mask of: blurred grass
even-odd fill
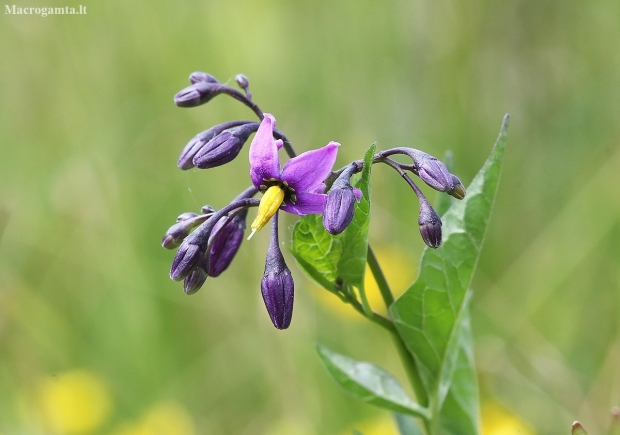
[[[207,173],[177,171],[175,161],[186,140],[212,124],[252,115],[237,103],[222,97],[194,111],[174,108],[172,97],[193,70],[205,70],[226,81],[241,71],[250,77],[253,94],[262,108],[274,114],[299,151],[341,141],[339,163],[359,157],[374,140],[381,147],[414,146],[441,157],[448,148],[454,152],[457,173],[467,185],[488,154],[505,111],[512,114],[509,148],[498,200],[475,283],[474,317],[482,391],[541,433],[563,433],[576,418],[594,433],[602,433],[611,405],[620,403],[620,274],[620,196],[620,85],[620,2],[609,0],[588,4],[579,2],[407,1],[311,2],[251,1],[174,2],[114,1],[89,4],[86,16],[0,16],[0,229],[0,431],[12,434],[29,425],[19,408],[49,376],[80,368],[99,374],[109,387],[113,407],[109,419],[96,433],[110,433],[128,421],[138,421],[154,404],[169,400],[182,405],[192,417],[196,433],[270,434],[290,427],[302,434],[336,433],[383,414],[344,396],[319,365],[312,346],[315,341],[401,373],[387,336],[367,325],[341,317],[315,297],[310,285],[299,275],[294,321],[290,330],[281,333],[271,327],[258,291],[267,241],[263,233],[243,246],[230,271],[190,298],[166,276],[172,254],[158,247],[162,234],[178,214],[209,203],[219,208],[248,184],[245,158]],[[375,170],[372,239],[383,247],[398,246],[417,261],[422,245],[416,229],[417,206],[413,195],[395,173]],[[59,6],[22,3],[17,6]]]

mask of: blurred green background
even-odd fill
[[[272,328],[259,292],[268,233],[263,232],[243,246],[230,269],[190,298],[167,275],[174,253],[160,248],[161,236],[181,211],[196,211],[205,203],[220,208],[250,183],[245,156],[220,169],[183,172],[175,168],[178,155],[191,136],[217,123],[253,116],[248,109],[224,95],[195,110],[176,108],[171,100],[193,70],[204,70],[226,82],[242,71],[249,77],[254,98],[265,111],[272,112],[299,152],[336,140],[342,143],[338,164],[359,158],[373,141],[381,148],[410,145],[440,157],[449,149],[455,153],[456,172],[467,186],[488,155],[505,112],[512,115],[506,159],[496,207],[474,283],[473,319],[486,433],[567,434],[572,420],[579,419],[591,433],[603,433],[611,406],[620,404],[620,58],[620,2],[450,0],[378,1],[131,1],[86,2],[87,16],[0,15],[0,434],[341,434],[357,427],[369,434],[391,434],[389,415],[345,396],[320,365],[313,344],[320,341],[340,352],[381,365],[404,379],[387,334],[355,318],[331,296],[322,294],[296,271],[296,307],[291,329],[282,332]],[[406,264],[390,272],[395,283],[414,277],[423,245],[417,230],[417,200],[395,172],[379,166],[373,176],[372,242],[391,265]],[[280,231],[287,242],[294,219],[287,217]],[[53,0],[16,6],[66,6]]]

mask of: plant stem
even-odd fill
[[[395,344],[400,358],[408,377],[413,390],[420,405],[424,406],[428,406],[428,397],[418,371],[416,363],[411,354],[406,347],[405,344],[395,328],[392,331]],[[388,309],[394,301],[393,295],[372,248],[368,244],[367,262],[379,289],[385,304]]]
[[[376,257],[370,245],[368,245],[367,262],[371,271],[380,291],[382,297],[385,304],[388,309],[394,301],[394,298],[389,286]]]

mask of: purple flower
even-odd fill
[[[250,237],[257,231],[261,229],[279,209],[294,214],[302,216],[308,214],[321,214],[324,209],[327,196],[323,193],[325,189],[324,181],[330,173],[337,156],[338,143],[332,142],[322,148],[306,152],[287,161],[281,169],[277,151],[282,147],[282,140],[274,140],[273,133],[276,123],[275,117],[266,113],[249,148],[250,174],[253,185],[264,194],[260,204],[257,216],[251,226],[252,230]]]

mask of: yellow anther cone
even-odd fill
[[[252,231],[248,238],[248,240],[258,231],[264,227],[278,210],[284,199],[285,193],[283,189],[278,186],[271,186],[264,194],[258,208],[258,213],[251,226]]]

